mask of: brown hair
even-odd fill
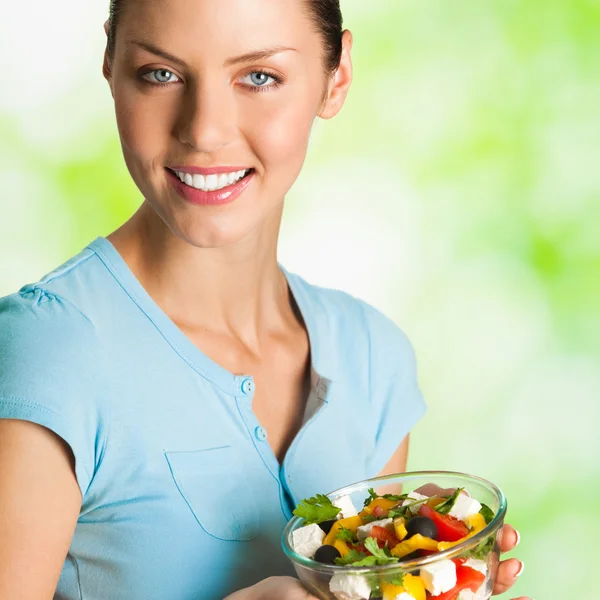
[[[323,59],[324,67],[327,74],[331,74],[336,71],[340,64],[342,53],[342,47],[343,19],[339,0],[303,0],[309,11],[314,25],[318,33],[322,35],[324,41],[325,51]],[[117,26],[127,0],[110,0],[109,17],[109,29],[107,45],[108,56],[111,63],[114,57]]]

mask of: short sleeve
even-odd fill
[[[402,441],[426,412],[426,406],[418,382],[415,354],[411,343],[403,331],[388,318],[372,306],[363,303],[366,324],[369,340],[369,395],[375,435],[373,452],[367,463],[370,475],[375,476],[384,468]]]
[[[0,418],[24,420],[44,426],[54,432],[68,444],[74,454],[76,476],[83,497],[94,474],[98,456],[101,451],[106,421],[100,413],[94,394],[94,376],[97,359],[93,341],[93,326],[87,318],[65,299],[34,288],[24,288],[21,292],[0,299]]]

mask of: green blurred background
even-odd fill
[[[500,485],[508,495],[510,520],[523,533],[518,555],[527,565],[513,595],[528,594],[537,600],[598,600],[600,589],[593,587],[600,537],[600,201],[600,2],[596,0],[428,0],[342,0],[347,25],[354,33],[355,84],[343,112],[332,121],[317,123],[304,171],[289,195],[279,250],[282,263],[315,283],[344,289],[373,303],[396,321],[413,340],[419,361],[420,381],[431,411],[413,432],[410,468],[456,469],[485,476]],[[0,296],[48,272],[98,235],[107,235],[134,211],[141,199],[123,164],[109,90],[100,73],[108,0],[34,0],[28,3],[6,3],[0,23],[0,65],[4,77],[0,93]]]

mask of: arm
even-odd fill
[[[74,473],[74,460],[69,448],[59,437],[44,427],[25,421],[0,419],[0,598],[10,598],[16,600],[50,600],[54,594],[80,511],[81,495]]]
[[[407,435],[398,447],[386,465],[378,475],[379,476],[385,476],[398,473],[403,473],[406,471],[409,445],[409,435]]]

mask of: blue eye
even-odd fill
[[[178,77],[168,70],[164,69],[157,69],[147,73],[143,76],[145,80],[151,83],[161,85],[168,85],[175,82],[180,81]],[[146,78],[149,76],[153,76],[154,80]],[[172,79],[175,78],[175,81]]]
[[[268,73],[264,71],[253,71],[244,77],[244,79],[249,78],[251,82],[250,89],[254,92],[258,92],[267,91],[271,89],[279,87],[282,83],[282,79],[276,75]],[[268,85],[266,85],[270,79],[274,82]]]

